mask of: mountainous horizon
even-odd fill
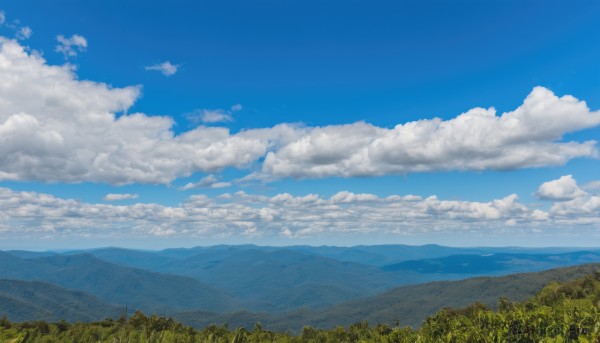
[[[278,287],[265,289],[267,293],[273,293],[267,299],[281,300],[278,295],[300,301],[302,306],[296,308],[291,301],[286,308],[266,307],[260,302],[260,291],[249,301],[239,301],[243,298],[249,300],[254,291],[242,294],[241,298],[223,298],[219,301],[217,295],[222,293],[203,286],[205,294],[200,302],[193,300],[201,285],[177,276],[152,272],[108,263],[89,254],[73,254],[45,256],[30,255],[22,251],[14,253],[29,258],[22,258],[0,251],[0,315],[7,315],[14,320],[66,320],[95,321],[124,314],[126,305],[131,313],[138,309],[146,312],[168,315],[199,328],[212,324],[226,324],[251,328],[256,321],[280,331],[297,331],[306,325],[322,328],[331,328],[337,325],[347,325],[364,320],[372,322],[393,324],[396,319],[407,325],[418,326],[421,320],[446,306],[459,307],[478,301],[494,308],[498,299],[504,297],[519,301],[534,294],[549,282],[570,280],[600,270],[600,264],[582,264],[530,273],[512,273],[507,276],[470,278],[475,272],[464,274],[445,274],[438,271],[435,278],[423,278],[408,285],[396,282],[383,289],[373,289],[371,293],[354,294],[346,298],[339,298],[339,285],[331,285],[333,293],[323,292],[329,287],[315,282],[314,287],[303,288],[302,284],[292,285],[285,296]],[[103,283],[98,284],[98,278],[79,277],[69,280],[70,275],[81,274],[83,268],[93,275],[102,275],[99,271],[108,266],[112,272],[110,284],[116,287],[105,291]],[[308,290],[305,298],[290,296],[297,289]],[[547,260],[547,256],[531,254],[531,261]],[[120,286],[120,275],[136,287]],[[176,302],[179,296],[185,296],[189,303],[184,304]],[[157,280],[168,280],[163,289],[156,285]],[[450,266],[454,265],[453,257],[463,258],[468,255],[450,255]],[[119,297],[111,293],[116,289],[126,292]],[[589,256],[590,252],[579,252],[572,256]],[[190,258],[179,251],[175,254],[185,260]],[[285,281],[280,269],[273,272]],[[318,297],[334,296],[328,302]],[[494,265],[490,265],[490,275],[495,273]],[[244,252],[253,252],[252,247],[245,247]],[[127,289],[135,289],[136,294],[127,293]],[[568,253],[555,255],[563,257],[562,264]],[[168,254],[172,259],[175,251],[169,250]],[[522,259],[525,254],[514,254]],[[510,254],[502,253],[503,259]],[[212,286],[220,287],[216,281]],[[339,283],[348,282],[342,278]],[[244,288],[249,284],[241,282]]]
[[[583,250],[562,248],[454,248],[435,245],[416,246],[396,245],[341,247],[323,246],[319,247],[303,246],[277,247],[250,245],[220,245],[216,246],[167,249],[154,251],[117,248],[107,248],[58,252],[0,251],[0,278],[42,283],[85,293],[98,299],[93,306],[113,310],[115,305],[152,313],[176,315],[185,322],[192,320],[181,313],[203,313],[204,317],[230,320],[249,324],[250,317],[276,322],[277,315],[303,318],[308,312],[312,316],[342,304],[381,295],[397,287],[416,285],[415,291],[427,289],[426,282],[460,280],[480,276],[499,276],[600,262],[600,248]],[[5,299],[7,305],[0,304],[0,310],[5,306],[12,307],[17,306]],[[65,318],[73,318],[71,311],[65,308]],[[433,293],[424,291],[423,296],[431,297]],[[469,294],[464,299],[473,299]],[[85,312],[80,317],[88,318]],[[50,311],[45,315],[51,319]]]

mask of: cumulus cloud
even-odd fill
[[[559,201],[571,200],[576,198],[585,196],[586,192],[579,188],[575,179],[573,179],[572,175],[565,175],[556,180],[545,182],[539,186],[536,196],[541,199]]]
[[[272,127],[243,130],[233,134],[227,128],[201,126],[175,135],[173,118],[126,112],[140,96],[140,86],[115,88],[99,82],[79,80],[70,66],[52,66],[37,54],[30,54],[15,40],[0,38],[0,79],[12,81],[0,86],[0,180],[25,180],[69,182],[101,182],[113,184],[142,183],[166,183],[198,172],[213,173],[226,168],[251,169],[253,179],[267,180],[286,177],[307,178],[371,176],[445,170],[496,170],[561,165],[574,158],[597,156],[596,141],[561,141],[563,134],[600,125],[600,111],[590,111],[586,103],[569,96],[558,97],[547,89],[537,86],[516,110],[498,116],[493,109],[475,108],[449,120],[431,119],[404,123],[390,129],[361,122],[351,124],[313,127],[284,123]],[[70,38],[61,37],[60,51],[68,55],[88,45],[83,37],[75,35]],[[228,115],[241,109],[241,105],[235,105],[223,113]]]
[[[167,76],[171,76],[175,74],[178,71],[179,65],[175,65],[169,62],[170,61],[166,61],[155,65],[145,67],[146,70],[154,71],[158,71],[162,73],[163,75]]]
[[[575,179],[571,175],[567,175],[555,180],[543,183],[536,194],[540,198],[554,201],[548,214],[555,222],[568,225],[575,224],[581,225],[600,224],[600,196],[594,194],[600,181],[593,181],[586,184],[585,187],[590,193],[583,191],[577,184]]]
[[[554,203],[550,210],[550,214],[556,217],[565,217],[570,220],[574,219],[580,222],[589,222],[590,218],[595,223],[600,223],[600,196],[587,196],[583,197],[579,197],[568,201]]]
[[[398,195],[383,197],[372,194],[341,191],[326,198],[318,194],[298,195],[283,193],[270,196],[249,194],[241,191],[212,198],[201,194],[191,196],[177,206],[141,203],[122,205],[88,203],[35,192],[19,192],[0,187],[0,225],[4,238],[37,238],[51,234],[56,238],[75,237],[143,237],[166,236],[182,238],[211,238],[220,239],[242,235],[250,237],[284,237],[290,239],[335,235],[335,237],[364,235],[393,236],[427,235],[431,233],[457,235],[463,234],[478,235],[514,234],[525,230],[547,234],[564,233],[568,230],[583,232],[588,228],[595,229],[600,222],[600,197],[587,195],[570,200],[555,202],[548,212],[521,203],[515,194],[489,201],[464,201],[441,199],[436,196]],[[115,194],[117,198],[127,195]]]
[[[77,52],[82,52],[86,50],[88,45],[86,38],[77,34],[75,34],[70,37],[66,37],[62,35],[57,36],[56,40],[60,43],[54,48],[56,52],[62,53],[65,58],[66,59],[77,56]]]
[[[0,26],[1,26],[5,23],[6,19],[6,16],[4,11],[0,11]]]
[[[416,121],[398,125],[392,129],[381,128],[362,122],[346,125],[339,125],[313,128],[297,140],[267,154],[263,164],[263,173],[282,177],[313,178],[336,176],[351,177],[447,170],[505,170],[521,168],[561,165],[574,158],[597,156],[596,142],[559,142],[565,133],[600,125],[600,111],[590,111],[584,102],[569,96],[557,97],[550,90],[536,86],[517,110],[497,115],[494,109],[475,108],[449,120],[433,119]]]
[[[224,188],[232,186],[230,182],[220,182],[218,178],[212,174],[202,178],[198,183],[188,183],[184,186],[179,189],[182,190],[188,190],[196,188]]]
[[[138,194],[130,194],[126,193],[122,194],[108,193],[110,194],[105,195],[103,199],[106,201],[115,201],[131,199],[136,199],[139,197]]]
[[[136,182],[147,183],[166,183],[198,171],[210,172],[228,167],[244,168],[262,157],[268,149],[279,141],[293,137],[298,130],[292,125],[285,124],[270,128],[245,131],[232,135],[227,128],[212,128],[200,127],[176,136],[172,129],[174,123],[171,117],[150,116],[140,113],[116,116],[126,111],[140,95],[140,87],[113,88],[103,83],[78,80],[69,66],[49,66],[41,56],[30,55],[16,41],[0,38],[0,79],[13,80],[0,86],[0,180],[28,180],[74,182],[88,181],[121,184]]]
[[[510,219],[514,225],[533,225],[548,218],[520,203],[515,195],[487,202],[478,202],[443,200],[436,197],[402,196],[398,195],[384,198],[371,194],[359,194],[343,191],[326,198],[316,194],[297,196],[285,193],[272,196],[254,195],[241,192],[229,196],[210,198],[204,195],[193,195],[177,207],[141,203],[123,206],[87,203],[36,192],[18,192],[5,188],[0,188],[0,225],[8,229],[11,235],[34,237],[46,232],[51,226],[57,235],[66,236],[84,235],[95,237],[105,235],[128,235],[132,237],[155,236],[199,237],[228,237],[238,235],[270,237],[308,237],[323,234],[367,234],[374,233],[387,235],[427,233],[442,228],[448,232],[462,232],[466,230],[492,230],[503,227]],[[117,193],[116,197],[125,196]]]
[[[21,40],[25,40],[30,38],[33,33],[32,29],[30,27],[26,26],[19,29],[16,34],[17,39]]]

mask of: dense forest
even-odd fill
[[[70,323],[63,321],[52,323],[41,321],[13,323],[7,318],[0,319],[0,339],[4,342],[147,342],[329,342],[600,342],[600,271],[583,278],[563,283],[554,282],[546,286],[534,297],[522,302],[512,302],[506,299],[499,299],[498,310],[494,311],[479,302],[460,309],[446,308],[427,318],[419,329],[403,327],[398,323],[393,327],[385,324],[371,325],[365,322],[327,330],[305,327],[298,333],[268,331],[258,323],[250,330],[212,325],[198,331],[167,317],[148,316],[139,311],[128,318],[110,319],[92,323]]]

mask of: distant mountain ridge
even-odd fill
[[[88,253],[110,262],[141,268],[146,268],[149,264],[148,259],[152,260],[152,264],[159,264],[166,261],[175,261],[197,256],[203,256],[207,259],[219,260],[240,252],[248,250],[257,250],[267,252],[278,250],[289,250],[299,252],[304,254],[331,258],[344,262],[352,262],[379,267],[411,260],[434,259],[455,255],[480,255],[504,253],[529,254],[559,254],[587,250],[596,251],[600,249],[555,247],[541,248],[506,247],[450,247],[433,244],[415,246],[398,244],[382,245],[363,245],[347,247],[331,246],[314,246],[302,245],[281,247],[246,244],[247,245],[229,245],[199,246],[191,248],[173,248],[161,250],[140,250],[112,247],[69,251],[60,254],[73,254]],[[41,255],[58,254],[54,252],[7,251],[16,256],[33,255],[37,258]]]
[[[600,261],[600,250],[591,249],[583,251],[572,248],[457,248],[434,245],[417,246],[395,245],[345,247],[320,246],[264,247],[252,245],[220,246],[170,249],[156,251],[107,248],[60,252],[31,252],[19,250],[0,253],[0,278],[35,280],[86,293],[104,302],[121,306],[127,304],[131,310],[139,308],[148,313],[173,314],[184,312],[208,314],[206,318],[264,318],[273,323],[278,323],[271,315],[286,318],[325,313],[332,308],[381,294],[396,287],[439,280],[456,280],[480,276],[504,275],[519,272],[528,272]]]
[[[320,308],[359,297],[370,295],[394,285],[424,280],[420,276],[410,272],[400,275],[383,271],[377,267],[351,262],[342,262],[331,258],[309,254],[287,249],[267,251],[249,249],[234,253],[222,259],[215,259],[197,255],[165,265],[159,271],[173,274],[189,276],[220,288],[238,297],[245,299],[254,299],[266,305],[257,308],[264,311],[280,311],[303,307]]]
[[[484,273],[494,274],[508,271],[512,273],[547,269],[560,266],[566,266],[600,261],[600,251],[576,251],[567,253],[551,254],[496,253],[495,254],[475,255],[460,254],[451,256],[433,259],[411,260],[384,266],[383,269],[389,271],[409,271],[427,274],[435,273],[440,274],[459,274],[470,275]]]

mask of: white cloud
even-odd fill
[[[173,130],[174,121],[171,117],[151,116],[142,113],[124,114],[140,96],[140,86],[116,88],[98,82],[79,80],[70,66],[50,66],[40,55],[30,54],[15,40],[0,38],[0,79],[12,81],[0,87],[0,180],[26,180],[66,182],[101,182],[113,184],[142,183],[166,183],[198,172],[213,173],[225,168],[258,169],[249,179],[266,180],[287,177],[303,178],[373,176],[428,171],[455,170],[496,170],[561,165],[574,158],[597,156],[596,142],[560,141],[565,133],[596,126],[600,123],[600,112],[589,110],[584,102],[569,96],[558,97],[545,88],[537,87],[515,111],[496,116],[493,109],[476,108],[449,120],[433,119],[405,123],[389,129],[361,122],[345,125],[310,127],[286,123],[266,128],[242,130],[234,134],[226,128],[202,126],[177,134]],[[72,50],[85,45],[83,40],[62,37],[64,42],[81,41],[64,45]],[[242,106],[235,105],[220,114],[230,115]]]
[[[16,34],[17,39],[21,40],[25,40],[30,38],[33,32],[31,28],[27,26],[24,26],[19,29]]]
[[[539,186],[536,196],[541,199],[547,200],[562,201],[571,200],[576,198],[585,196],[586,192],[579,188],[575,179],[573,179],[572,175],[565,175],[556,180],[545,182]]]
[[[586,232],[586,228],[594,230],[600,222],[600,196],[586,196],[567,201],[556,202],[548,212],[522,204],[515,194],[486,202],[447,200],[432,196],[427,197],[394,195],[385,198],[370,194],[359,194],[343,191],[329,197],[313,194],[300,196],[284,193],[269,197],[241,192],[211,198],[205,195],[192,195],[179,206],[138,203],[128,205],[96,204],[58,198],[48,194],[32,192],[19,192],[0,187],[0,225],[4,238],[37,238],[51,234],[58,238],[72,238],[84,236],[89,238],[112,237],[140,238],[158,236],[169,236],[181,238],[222,238],[242,235],[254,237],[289,238],[293,239],[331,235],[337,237],[363,235],[384,237],[438,234],[458,235],[462,234],[493,236],[499,234],[512,235],[524,229],[547,234],[564,234],[568,232]]]
[[[228,167],[244,168],[259,159],[281,137],[293,137],[296,130],[292,125],[280,125],[272,128],[246,131],[233,135],[225,128],[212,128],[200,127],[176,136],[172,130],[174,123],[170,117],[148,116],[140,112],[117,117],[116,112],[126,112],[140,95],[140,87],[113,88],[105,84],[78,80],[69,66],[49,66],[41,56],[30,55],[14,40],[0,39],[0,79],[13,80],[0,88],[0,180],[28,180],[74,182],[86,181],[122,184],[135,182],[150,183],[168,183],[173,180],[200,171],[209,172]]]
[[[210,185],[215,183],[219,181],[218,180],[214,175],[207,175],[209,176],[204,177],[199,181],[197,185],[200,187],[210,186]]]
[[[336,203],[347,203],[358,202],[371,201],[375,201],[379,199],[378,197],[372,194],[357,194],[345,191],[339,192],[332,196],[331,200]]]
[[[60,43],[54,48],[56,52],[62,53],[65,58],[66,59],[77,56],[77,53],[85,51],[88,45],[86,38],[77,34],[75,34],[70,37],[66,37],[62,35],[57,36],[56,40]]]
[[[14,20],[11,22],[6,22],[6,16],[4,11],[0,11],[0,27],[4,25],[9,29],[15,32],[15,38],[19,40],[26,40],[30,38],[33,33],[32,29],[28,26],[21,26],[20,20]]]
[[[0,187],[0,226],[7,228],[11,237],[36,236],[46,232],[48,227],[52,227],[58,237],[84,235],[89,237],[110,236],[148,237],[153,236],[200,237],[217,237],[241,235],[267,237],[301,237],[329,234],[355,235],[376,233],[385,235],[418,234],[439,230],[450,232],[460,232],[466,230],[487,231],[504,228],[507,221],[536,225],[541,220],[545,220],[539,210],[532,210],[519,203],[515,195],[487,202],[441,200],[434,196],[425,198],[401,196],[382,198],[372,194],[356,194],[344,191],[327,198],[314,194],[299,196],[284,193],[270,197],[239,192],[232,196],[211,198],[204,195],[194,195],[177,207],[140,203],[129,205],[94,204],[59,198],[46,194],[31,192],[18,192]]]
[[[230,122],[234,121],[232,114],[241,110],[242,110],[242,105],[236,104],[232,106],[231,105],[230,110],[216,109],[199,109],[192,112],[186,115],[187,119],[195,123],[202,122],[200,123],[208,124]]]
[[[434,119],[416,121],[398,125],[392,129],[380,128],[367,123],[359,123],[311,128],[307,134],[300,136],[297,140],[268,153],[263,164],[263,173],[280,177],[317,178],[334,176],[351,177],[447,170],[498,170],[561,165],[574,158],[597,156],[596,142],[559,142],[565,133],[600,125],[600,111],[590,112],[585,103],[570,96],[557,97],[550,91],[541,87],[536,87],[517,110],[497,116],[494,109],[475,108],[449,120]]]
[[[161,72],[163,75],[167,76],[171,76],[175,74],[178,71],[179,65],[175,65],[169,62],[170,61],[165,61],[165,62],[150,66],[146,66],[145,68],[146,70],[157,71]]]
[[[571,175],[567,175],[556,180],[544,183],[540,187],[539,193],[543,191],[546,196],[545,199],[555,200],[549,212],[550,216],[561,222],[568,224],[575,223],[581,225],[600,224],[600,196],[588,193],[579,188],[575,180]],[[584,187],[593,193],[597,190],[597,185],[600,185],[600,181],[593,181],[586,184]]]
[[[200,120],[204,123],[230,122],[233,121],[233,117],[228,113],[221,110],[203,110],[201,111]]]
[[[585,219],[593,218],[595,222],[600,223],[600,196],[591,196],[587,197],[579,197],[569,201],[560,202],[554,203],[550,210],[550,214],[556,217],[565,217],[569,220],[573,220],[573,219],[581,221]]]
[[[178,232],[172,228],[165,228],[159,227],[155,227],[150,229],[149,233],[153,235],[158,236],[166,237],[175,235]]]
[[[103,199],[106,201],[115,201],[131,199],[136,199],[139,197],[138,194],[127,194],[129,193],[121,194],[110,193],[106,195],[105,195]]]
[[[232,186],[230,182],[220,182],[217,177],[211,174],[203,178],[197,183],[188,183],[184,186],[179,189],[182,190],[188,190],[196,188],[224,188]]]

